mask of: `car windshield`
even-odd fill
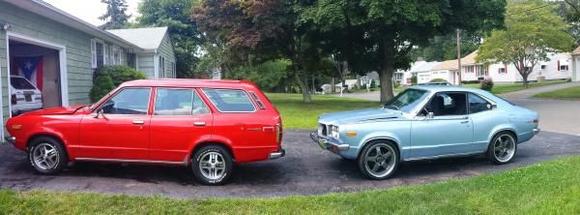
[[[414,89],[407,89],[399,94],[391,100],[387,102],[384,106],[384,108],[399,110],[405,112],[409,112],[421,101],[426,97],[428,93],[424,90]]]
[[[11,77],[10,80],[12,87],[19,90],[32,90],[36,89],[32,84],[25,79],[24,78],[16,77]]]

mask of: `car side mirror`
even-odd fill
[[[497,107],[497,105],[495,104],[487,104],[487,108],[491,110],[492,109],[498,108]]]
[[[426,118],[427,119],[433,119],[434,115],[434,113],[432,112],[428,112]]]
[[[104,114],[104,110],[102,109],[97,110],[94,114],[93,112],[93,118],[97,119],[101,118],[103,119],[107,119],[105,115]]]

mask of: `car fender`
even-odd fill
[[[194,150],[201,144],[208,143],[215,143],[222,144],[229,148],[229,149],[232,153],[232,155],[235,158],[232,141],[228,138],[224,136],[212,134],[205,134],[207,135],[203,135],[192,142],[189,147],[190,151],[189,155],[184,159],[189,159],[193,154]]]
[[[375,131],[373,132],[367,133],[367,134],[363,136],[359,142],[358,146],[357,157],[361,152],[364,147],[371,142],[375,140],[387,140],[391,141],[396,144],[400,154],[400,160],[406,152],[407,149],[401,144],[402,142],[402,138],[398,135],[392,132],[386,131]]]
[[[517,139],[517,132],[516,127],[514,124],[510,123],[504,123],[496,126],[492,129],[487,139],[488,143],[489,144],[495,135],[496,135],[501,132],[505,131],[509,131],[514,133],[515,134]]]

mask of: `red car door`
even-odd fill
[[[148,113],[150,100],[151,88],[124,88],[119,91],[96,110],[94,114],[85,116],[81,122],[79,135],[80,135],[79,145],[75,151],[78,159],[102,159],[125,160],[146,160],[148,157],[150,125],[150,116]]]
[[[207,106],[194,89],[164,88],[157,88],[156,96],[153,113],[151,120],[151,133],[150,160],[172,162],[176,162],[180,163],[186,161],[186,158],[194,145],[210,138],[212,133],[213,117],[211,112]]]

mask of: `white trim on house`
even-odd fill
[[[57,50],[59,53],[59,66],[60,80],[61,106],[69,106],[68,84],[68,80],[67,76],[68,74],[67,67],[67,63],[66,46],[42,40],[12,32],[6,32],[6,44],[7,42],[6,53],[7,51],[6,60],[8,61],[8,65],[7,78],[8,86],[10,86],[10,60],[9,41],[12,40],[26,43],[34,45]],[[9,103],[9,116],[13,115],[12,114],[11,108],[11,103]],[[10,98],[10,87],[8,87],[8,95]]]
[[[159,56],[156,52],[156,54],[154,54],[154,75],[153,73],[154,78],[159,78]]]
[[[3,104],[3,100],[1,97],[4,93],[3,90],[1,76],[2,78],[2,66],[0,66],[0,118],[1,121],[0,125],[4,125],[5,120],[4,119]],[[0,141],[4,141],[4,133],[5,129],[4,128],[0,128]],[[6,47],[8,48],[9,43],[7,39],[8,37],[6,34]],[[7,63],[7,72],[9,71],[8,65],[9,59],[6,59]],[[9,74],[7,73],[7,79],[9,79]],[[10,104],[10,95],[9,98],[8,104]],[[9,88],[9,87],[10,86],[6,87]]]

